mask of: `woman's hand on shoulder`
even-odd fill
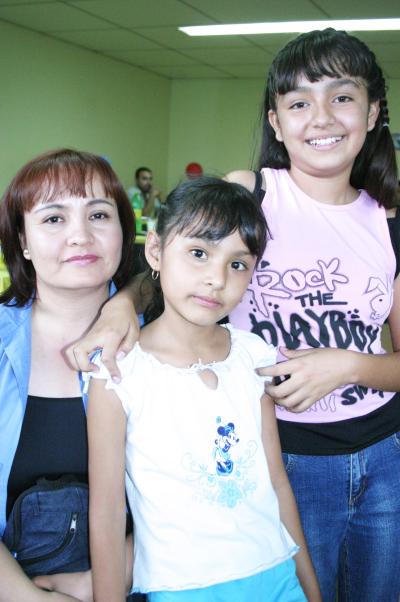
[[[303,412],[316,402],[332,392],[337,388],[354,381],[353,376],[358,353],[340,349],[317,349],[289,350],[281,347],[281,352],[288,360],[269,367],[257,370],[262,376],[270,376],[277,380],[285,379],[278,384],[267,384],[265,388],[266,393],[272,397],[276,403],[294,412]]]
[[[107,368],[114,381],[119,382],[120,374],[116,360],[121,359],[130,351],[139,337],[140,327],[131,299],[118,293],[104,305],[98,319],[84,337],[67,348],[65,352],[68,362],[73,369],[80,371],[97,371],[98,367],[90,362],[89,357],[96,349],[102,349],[102,362]]]
[[[232,183],[236,183],[240,184],[246,188],[251,192],[253,192],[255,188],[256,181],[254,172],[249,170],[236,170],[229,173],[225,175],[223,179],[227,181]]]

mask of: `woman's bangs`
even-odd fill
[[[56,198],[66,196],[85,198],[94,194],[93,186],[94,180],[98,177],[101,182],[106,197],[112,198],[115,192],[110,178],[108,174],[98,173],[95,168],[84,165],[74,164],[76,165],[51,166],[53,167],[42,174],[37,174],[37,178],[33,178],[26,190],[26,197],[25,210],[29,210],[38,202],[46,203],[53,202]],[[27,201],[31,198],[31,204]]]

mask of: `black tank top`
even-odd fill
[[[7,501],[7,518],[16,499],[23,491],[36,484],[37,479],[44,477],[55,480],[64,474],[74,474],[79,482],[88,482],[88,448],[86,418],[82,398],[48,398],[33,396],[28,396],[27,403],[19,440],[8,480]]]

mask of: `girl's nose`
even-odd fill
[[[313,124],[320,127],[322,126],[329,125],[333,123],[335,119],[334,114],[332,108],[328,102],[319,102],[314,105],[313,110],[312,119],[313,117]]]
[[[221,268],[214,266],[209,271],[206,276],[206,284],[211,287],[215,290],[223,289],[225,285],[226,279],[225,269],[221,267]]]

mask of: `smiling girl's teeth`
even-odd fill
[[[322,146],[332,144],[341,140],[343,136],[336,136],[338,137],[334,137],[315,139],[309,140],[309,144],[316,146]]]

